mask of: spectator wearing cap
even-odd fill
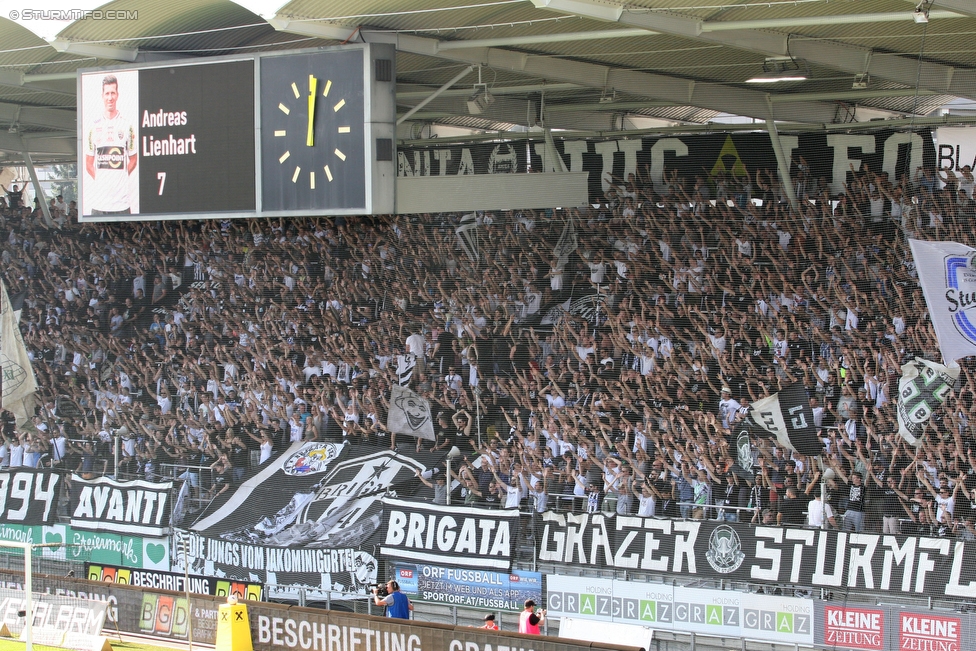
[[[533,599],[527,599],[524,603],[524,608],[519,617],[519,633],[534,635],[541,635],[541,625],[545,623],[546,613],[546,609],[536,609],[536,605]]]
[[[500,629],[495,620],[496,618],[495,614],[490,613],[484,616],[484,624],[479,628],[490,630],[498,631]]]

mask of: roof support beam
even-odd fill
[[[701,23],[701,32],[729,31],[741,29],[778,29],[787,27],[802,26],[873,23],[888,22],[914,22],[914,11],[899,12],[867,14],[846,14],[823,16],[811,16],[788,18],[746,20],[734,21],[706,21]],[[929,19],[967,18],[953,11],[933,10],[929,12]]]
[[[680,120],[656,117],[652,115],[631,116],[630,110],[666,106],[674,106],[669,102],[634,102],[553,104],[547,102],[545,106],[545,124],[546,128],[598,131],[626,131],[630,116],[674,124]],[[481,115],[469,116],[465,100],[457,98],[446,98],[442,96],[410,117],[416,122],[435,122],[454,117],[468,118],[474,117],[495,123],[523,124],[535,127],[540,104],[536,100],[501,96]]]
[[[503,37],[491,39],[481,39],[446,41],[439,41],[438,50],[443,51],[458,49],[468,49],[474,47],[501,47],[538,44],[543,43],[559,43],[592,40],[603,40],[617,38],[626,38],[651,35],[649,31],[638,28],[622,29],[576,32],[514,37]]]
[[[613,29],[511,37],[446,41],[431,39],[436,45],[437,50],[442,51],[480,47],[501,47],[538,44],[543,43],[556,43],[646,36],[650,34],[645,28],[618,29]],[[293,19],[282,16],[275,16],[267,20],[276,30],[322,38],[345,41],[355,32],[347,28],[304,19]],[[360,31],[368,41],[368,34],[374,30],[365,29]]]
[[[608,16],[618,15],[616,22],[634,27],[643,27],[651,31],[670,34],[717,43],[770,56],[791,56],[853,74],[868,73],[874,78],[885,79],[912,87],[916,86],[945,94],[976,99],[976,69],[954,67],[932,62],[922,62],[920,71],[918,60],[900,56],[873,56],[870,49],[829,41],[800,38],[790,39],[789,34],[756,29],[744,29],[716,32],[703,32],[703,21],[657,12],[631,12],[620,6],[610,6],[584,0],[531,0],[537,8],[568,14],[580,15],[595,19],[614,20]],[[615,7],[617,11],[607,11]]]
[[[970,0],[934,0],[932,6],[952,11],[970,16],[976,17],[976,5]],[[914,4],[918,4],[917,0],[908,0]]]
[[[23,126],[32,126],[57,129],[75,132],[77,123],[74,110],[65,110],[26,106],[9,103],[0,103],[0,124],[17,124]]]
[[[524,53],[494,48],[477,48],[469,50],[455,50],[434,55],[472,64],[481,64],[546,79],[577,84],[598,89],[610,88],[637,96],[665,100],[681,106],[695,106],[763,119],[768,116],[766,93],[717,84],[696,84],[696,81],[656,74],[623,70],[607,66],[563,59],[531,56]],[[776,119],[790,119],[803,122],[830,123],[836,119],[836,107],[831,103],[808,101],[793,104],[787,109],[777,109]],[[402,34],[391,34],[398,50],[424,54],[431,49],[433,39]]]
[[[571,112],[548,113],[547,107],[546,127],[565,130],[584,131],[617,132],[626,130],[626,115],[622,113],[588,111],[584,109]],[[533,103],[522,100],[501,106],[504,100],[500,100],[491,107],[490,113],[476,116],[492,123],[525,124],[527,112],[535,111]],[[420,122],[436,122],[452,118],[470,118],[467,112],[446,107],[445,110],[434,109],[421,111],[412,116],[413,120]],[[516,138],[523,134],[505,131],[500,134],[507,138]],[[489,127],[481,127],[465,126],[466,129],[482,129],[497,133]],[[661,119],[646,115],[647,119]],[[675,120],[664,120],[674,124]]]
[[[19,134],[12,134],[4,130],[0,130],[0,151],[11,152],[21,157],[26,145],[27,149],[32,156],[44,158],[55,158],[70,160],[76,158],[76,142],[74,138],[21,138]]]
[[[405,34],[382,32],[365,32],[366,41],[392,43],[400,51],[452,60],[472,65],[485,65],[540,78],[600,89],[611,88],[638,96],[665,100],[681,106],[696,106],[765,120],[770,116],[766,93],[718,84],[698,84],[691,80],[656,74],[624,70],[602,65],[542,56],[532,56],[526,53],[490,47],[462,49],[440,52],[438,39]],[[805,101],[792,104],[788,109],[774,109],[774,119],[789,119],[802,122],[831,123],[836,119],[836,107],[829,102]],[[294,26],[292,21],[275,19],[268,21],[278,29],[308,35],[337,39],[335,26],[303,21]],[[343,29],[344,38],[348,38],[348,29]],[[323,32],[315,33],[320,26]]]
[[[403,115],[395,121],[398,126],[404,122],[438,96],[446,91],[456,83],[465,77],[474,69],[474,65],[469,65],[454,77],[432,93],[422,100]]]
[[[33,85],[34,80],[29,76],[17,70],[0,70],[0,86],[5,86],[30,89],[38,92],[42,92],[65,96],[75,97],[77,92],[73,89],[69,91],[62,89],[51,88],[41,85]],[[71,79],[75,78],[75,73],[71,73]]]
[[[491,93],[496,96],[505,95],[524,95],[528,93],[537,93],[543,91],[557,91],[578,90],[581,86],[568,84],[529,84],[509,86],[491,86]],[[396,97],[398,102],[423,99],[431,94],[432,90],[422,90],[418,91],[408,90],[397,90]],[[461,88],[444,91],[440,97],[463,96],[469,96],[473,90],[469,88]],[[398,81],[398,88],[413,85]]]
[[[58,38],[49,43],[58,52],[122,61],[135,62],[139,54],[139,49],[123,48],[94,43],[76,42]]]

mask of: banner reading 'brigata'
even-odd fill
[[[492,570],[508,570],[512,563],[519,517],[518,509],[505,510],[435,505],[384,498],[384,516],[380,536],[380,554],[394,561],[415,561],[436,564],[446,564]]]

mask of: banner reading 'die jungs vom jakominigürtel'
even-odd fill
[[[364,598],[377,580],[378,563],[374,555],[374,539],[385,517],[382,497],[391,490],[407,496],[420,485],[416,476],[441,462],[441,457],[426,452],[396,451],[384,447],[322,442],[298,442],[272,460],[233,491],[225,494],[186,530],[178,529],[173,533],[171,555],[174,571],[183,571],[187,562],[191,573],[216,576],[244,582],[264,583],[267,599],[298,600],[301,593],[311,600]]]

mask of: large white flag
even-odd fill
[[[954,242],[930,242],[909,239],[918,275],[933,326],[937,336],[944,363],[950,363],[963,357],[976,355],[976,256],[976,249]]]
[[[36,380],[10,301],[5,284],[0,280],[0,366],[2,366],[2,408],[10,411],[15,415],[17,424],[22,426],[33,414],[34,403],[33,396],[37,388]]]
[[[405,434],[428,440],[435,440],[432,418],[428,401],[412,391],[404,387],[393,385],[391,391],[387,427],[392,433]]]
[[[961,369],[956,363],[946,366],[916,357],[915,360],[902,366],[902,376],[899,382],[897,407],[896,411],[899,427],[899,434],[912,445],[917,447],[922,444],[922,434],[935,409],[942,405],[959,377]]]

